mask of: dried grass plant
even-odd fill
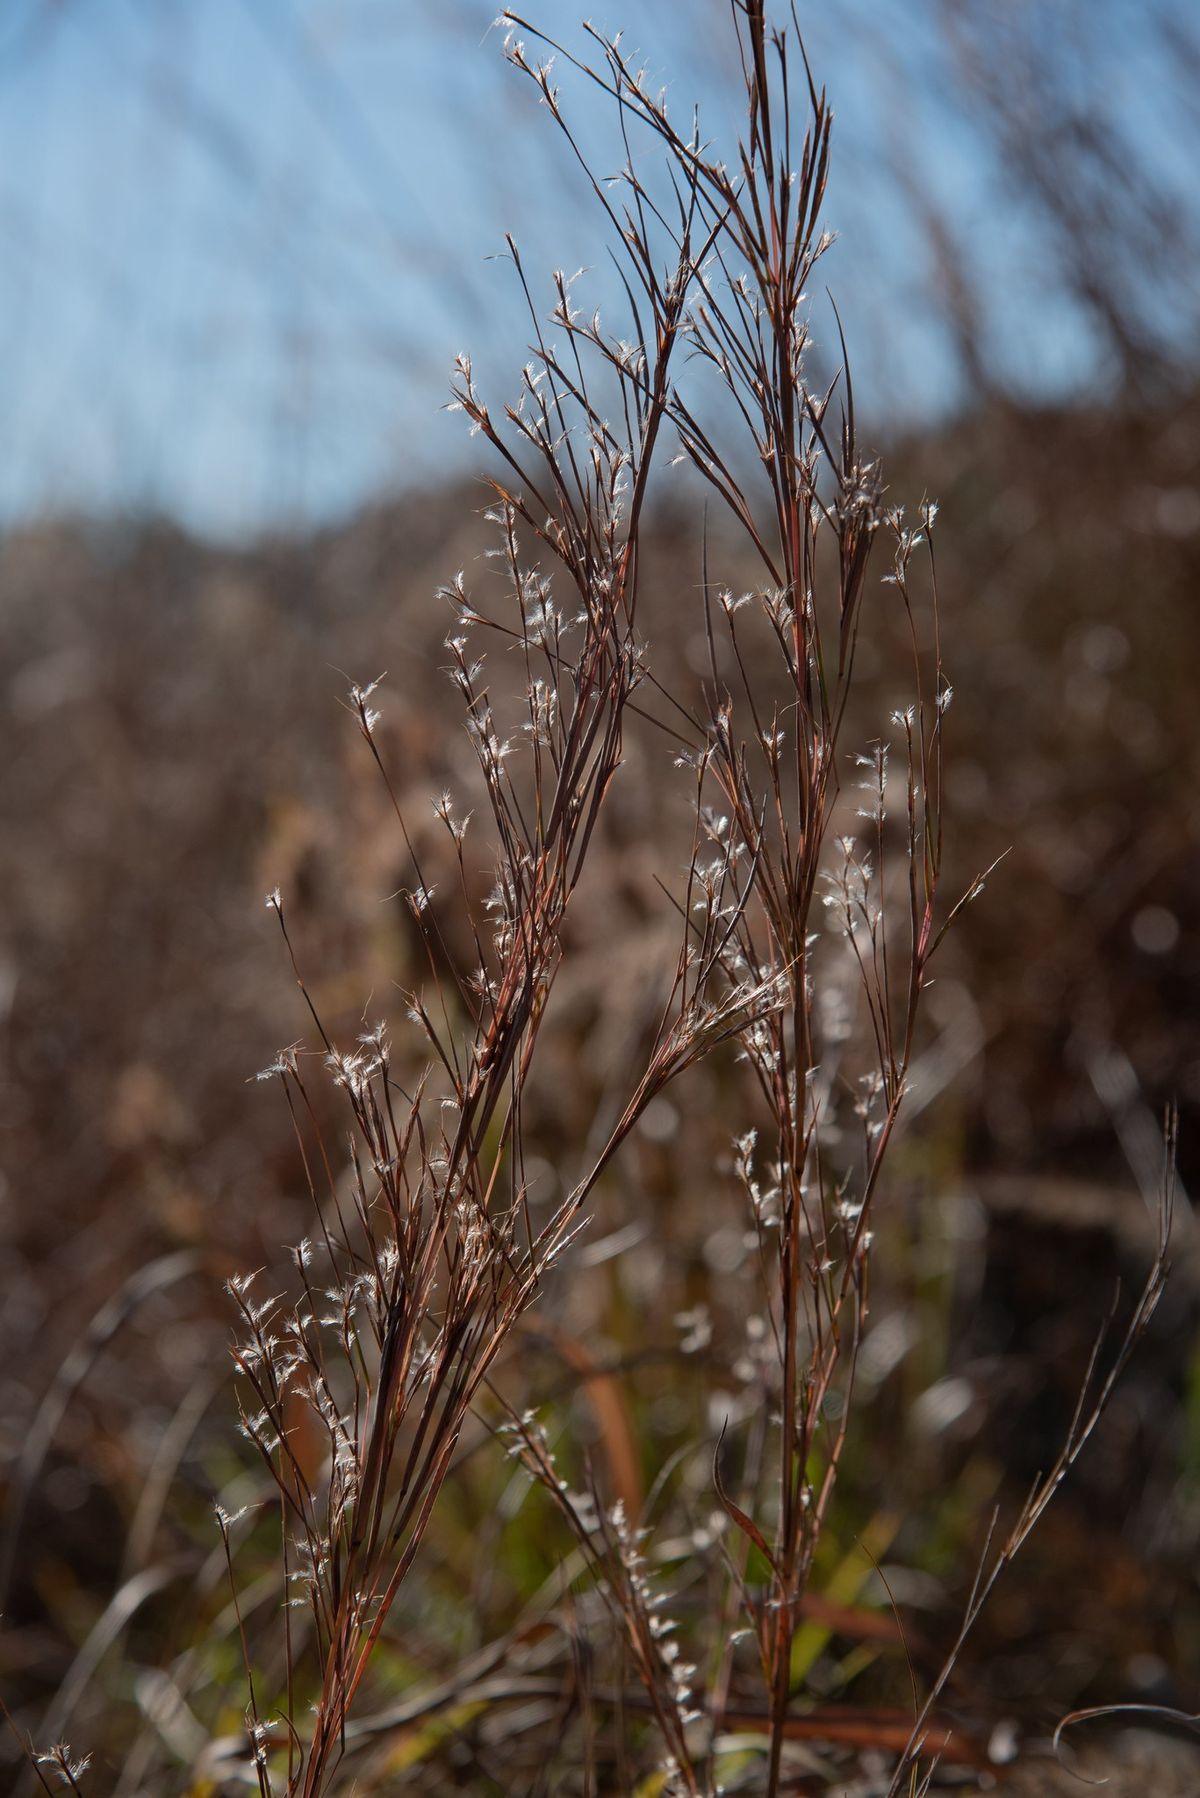
[[[849,367],[814,389],[806,297],[829,241],[821,226],[832,120],[795,28],[772,30],[762,0],[735,0],[731,17],[746,93],[745,132],[728,162],[672,115],[619,42],[593,32],[590,62],[509,14],[508,59],[535,86],[607,225],[628,309],[623,334],[611,334],[558,276],[549,330],[542,327],[515,243],[508,248],[533,321],[531,353],[514,402],[493,409],[461,357],[453,399],[493,454],[491,511],[503,601],[451,584],[450,672],[478,763],[476,814],[448,793],[435,806],[459,883],[453,944],[401,805],[392,799],[412,870],[404,896],[428,962],[398,1048],[380,1024],[346,1047],[326,1031],[293,948],[284,898],[270,895],[330,1078],[345,1099],[351,1158],[317,1130],[309,1049],[289,1047],[266,1072],[294,1113],[315,1216],[286,1298],[236,1279],[243,1424],[273,1482],[286,1597],[280,1639],[248,1620],[263,1595],[235,1597],[248,1694],[247,1740],[208,1745],[192,1791],[250,1780],[264,1798],[404,1788],[387,1742],[438,1711],[525,1705],[541,1730],[540,1770],[519,1786],[500,1746],[478,1789],[688,1793],[807,1790],[793,1752],[816,1740],[884,1750],[888,1793],[925,1791],[957,1738],[936,1712],[952,1659],[904,1716],[798,1703],[797,1636],[822,1610],[812,1575],[855,1420],[855,1366],[867,1331],[876,1215],[903,1110],[930,966],[965,897],[942,901],[942,771],[951,689],[943,669],[931,502],[911,522],[888,505],[880,469],[859,442]],[[669,1556],[594,1468],[572,1484],[544,1422],[516,1400],[502,1356],[550,1278],[571,1281],[571,1250],[601,1178],[664,1090],[711,1056],[724,1057],[742,1115],[734,1164],[753,1245],[731,1371],[744,1396],[706,1445],[715,1520]],[[654,1028],[615,1108],[548,1211],[532,1202],[524,1114],[539,1077],[539,1041],[573,943],[568,928],[634,724],[660,732],[695,817],[690,867],[660,874],[680,925]],[[574,1620],[570,1654],[539,1663],[517,1633],[467,1659],[455,1679],[410,1701],[364,1715],[371,1673],[470,1429],[498,1435],[562,1517],[576,1545],[554,1595]],[[698,683],[656,665],[642,630],[642,541],[649,506],[672,455],[702,478],[722,519],[699,581],[675,600],[699,608],[709,664]],[[1063,1453],[981,1569],[964,1632],[1079,1452],[1162,1287],[1169,1204],[1159,1256],[1119,1352],[1084,1396]],[[880,734],[856,735],[855,652],[882,605],[904,621],[909,699]],[[615,183],[592,171],[552,77],[554,59],[610,99],[627,159]],[[393,793],[373,684],[351,689],[349,705],[380,778]],[[235,1596],[240,1545],[263,1521],[259,1506],[218,1513]],[[759,569],[757,584],[735,593],[712,567],[736,535]],[[486,661],[487,642],[523,671],[515,698]],[[38,1769],[82,1789],[68,1750],[53,1748]],[[495,870],[485,905],[473,896],[481,854]]]

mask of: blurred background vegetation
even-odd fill
[[[431,8],[372,0],[19,0],[0,25],[0,358],[7,430],[0,479],[0,819],[4,1306],[0,1312],[0,1472],[6,1511],[0,1689],[24,1722],[122,1753],[153,1711],[152,1670],[226,1603],[211,1556],[210,1498],[238,1480],[222,1280],[238,1266],[270,1266],[309,1223],[287,1110],[247,1079],[306,1024],[260,896],[279,881],[322,1013],[345,1029],[410,975],[417,947],[395,895],[407,872],[384,796],[337,697],[386,667],[388,753],[402,801],[438,856],[429,798],[468,779],[469,756],[440,666],[448,617],[434,589],[482,552],[474,446],[440,413],[451,354],[466,346],[497,395],[522,360],[522,310],[510,267],[488,260],[514,231],[536,296],[553,268],[600,262],[598,230],[472,0]],[[1200,1181],[1200,792],[1196,725],[1200,624],[1200,28],[1184,0],[841,0],[799,12],[811,61],[838,113],[827,218],[842,239],[824,264],[849,340],[858,403],[896,499],[938,498],[945,661],[955,688],[950,851],[961,884],[1005,853],[941,969],[894,1184],[863,1422],[822,1580],[846,1603],[882,1603],[860,1536],[932,1642],[948,1641],[991,1504],[1051,1460],[1116,1279],[1136,1285],[1149,1258],[1163,1106],[1179,1103],[1183,1186],[1174,1278],[1164,1309],[1077,1480],[1002,1592],[971,1657],[962,1704],[1042,1729],[1070,1705],[1139,1696],[1199,1707],[1200,1263],[1185,1188]],[[509,1374],[514,1393],[551,1398],[632,1500],[707,1427],[706,1404],[736,1394],[721,1292],[746,1252],[727,1154],[740,1120],[714,1068],[658,1114],[605,1194],[590,1246]],[[607,834],[604,889],[582,896],[578,968],[561,1001],[534,1126],[550,1183],[588,1130],[640,1017],[644,974],[675,941],[654,877],[687,834],[660,743],[636,743]],[[565,1550],[536,1506],[508,1504],[505,1470],[479,1453],[446,1494],[436,1545],[387,1673],[399,1692],[507,1628]],[[713,137],[737,114],[736,72],[721,66],[720,4],[674,0],[625,21],[682,104],[699,95]],[[660,484],[650,631],[657,656],[696,666],[700,536],[695,492]],[[872,1654],[818,1636],[811,1645],[813,1691],[858,1691]],[[885,587],[865,673],[877,717],[897,699]],[[209,1717],[239,1727],[238,1669],[212,1648]],[[701,1305],[714,1332],[687,1357],[670,1317]],[[618,161],[609,124],[580,93],[580,130]],[[832,313],[813,295],[817,355],[837,364]],[[142,1574],[136,1605],[109,1631],[109,1598]],[[441,1791],[441,1738],[411,1749]],[[187,1723],[153,1723],[183,1765]],[[621,930],[617,967],[588,918]],[[701,1456],[689,1501],[707,1505]]]

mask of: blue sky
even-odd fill
[[[513,230],[535,277],[603,258],[600,224],[562,162],[551,126],[503,59],[491,3],[414,0],[6,0],[0,32],[0,383],[7,429],[0,473],[0,522],[57,507],[169,511],[194,527],[229,536],[343,514],[369,496],[430,480],[472,458],[459,422],[440,411],[453,353],[469,347],[498,394],[524,346],[520,301],[504,263],[489,259]],[[1022,207],[960,106],[932,0],[837,0],[803,9],[811,57],[838,113],[827,219],[841,240],[824,268],[846,322],[863,403],[882,422],[938,415],[962,398],[953,350],[928,301],[929,250],[898,173],[907,164],[960,238],[982,291],[995,298],[998,361],[1035,392],[1072,392],[1096,376],[1097,345],[1084,317],[1045,279],[1039,220]],[[699,95],[711,134],[729,136],[737,120],[721,0],[632,0],[648,61],[683,104]],[[1105,0],[1120,27],[1096,105],[1135,105],[1168,163],[1179,136],[1138,99],[1156,70],[1139,67],[1139,5]],[[606,116],[585,90],[573,102],[601,168],[620,161]],[[552,0],[536,16],[569,32],[577,7]],[[831,328],[818,295],[816,337]]]

